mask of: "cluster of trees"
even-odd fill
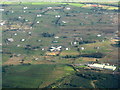
[[[56,34],[47,33],[49,32],[45,32],[41,34],[43,37],[54,37],[55,35]]]
[[[79,56],[75,55],[77,56],[73,55],[68,55],[61,57],[64,58],[77,58]]]
[[[85,44],[92,43],[96,43],[96,41],[88,41],[82,40],[84,41],[80,41],[79,44]]]
[[[102,58],[106,55],[105,54],[98,52],[97,53],[87,54],[83,54],[79,56],[84,57],[98,58]]]
[[[32,50],[39,49],[41,47],[37,46],[26,45],[25,50]]]

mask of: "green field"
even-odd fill
[[[74,72],[74,71],[71,67],[63,65],[21,65],[17,66],[13,66],[3,67],[4,71],[3,69],[3,87],[14,88],[32,88],[45,87],[50,84],[55,82],[57,80],[61,79],[61,78]]]

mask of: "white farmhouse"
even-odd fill
[[[98,33],[97,37],[101,37],[100,33],[99,35]]]
[[[9,38],[7,39],[9,42],[13,42],[15,40],[13,38]]]
[[[68,7],[65,9],[69,10],[72,9]]]
[[[54,38],[58,39],[60,37],[56,36]]]
[[[22,42],[26,41],[24,40],[26,39],[21,39]]]
[[[116,70],[116,66],[107,64],[108,65],[104,64],[99,64],[96,63],[92,64],[88,64],[89,67],[97,68],[102,69],[114,70],[112,71]]]

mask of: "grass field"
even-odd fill
[[[63,77],[70,74],[71,73],[75,71],[71,68],[71,67],[63,65],[20,65],[16,66],[10,66],[4,69],[6,70],[3,73],[3,87],[10,87],[17,88],[21,87],[22,89],[22,87],[26,88],[30,87],[28,88],[37,88],[43,86],[41,87],[45,87],[46,84],[46,86],[49,85],[51,83],[56,82],[54,81],[58,80]]]

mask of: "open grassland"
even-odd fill
[[[58,80],[65,76],[70,74],[71,72],[75,72],[74,71],[71,67],[63,65],[19,65],[17,66],[10,66],[6,67],[3,73],[3,87],[8,87],[17,88],[21,87],[22,89],[22,87],[26,88],[30,87],[28,88],[33,88],[44,87],[56,81],[57,80]]]

